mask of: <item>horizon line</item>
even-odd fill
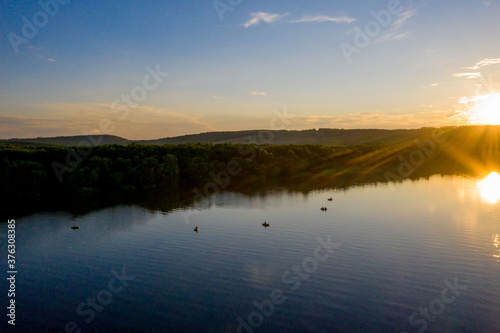
[[[500,125],[484,124],[468,124],[466,125],[457,125],[435,126],[424,126],[416,128],[397,128],[393,129],[375,128],[324,128],[326,127],[295,130],[291,129],[257,129],[235,130],[224,130],[203,132],[195,133],[149,139],[129,139],[118,135],[99,133],[93,134],[63,135],[42,137],[44,136],[17,138],[0,138],[0,141],[19,140],[49,139],[58,138],[69,138],[95,136],[115,137],[130,141],[151,141],[176,138],[188,136],[192,136],[213,133],[225,133],[248,132],[252,131],[281,132],[283,131],[288,132],[298,132],[326,130],[342,130],[346,131],[367,130],[394,131],[411,131],[429,128],[449,128],[472,127],[500,127]]]

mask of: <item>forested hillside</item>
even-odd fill
[[[117,144],[81,147],[75,146],[69,147],[41,145],[0,144],[0,198],[5,205],[33,205],[39,202],[66,202],[106,194],[143,193],[152,189],[165,188],[195,189],[204,196],[226,188],[235,188],[249,186],[285,186],[308,190],[316,188],[347,186],[359,182],[398,181],[436,174],[479,174],[500,169],[500,135],[498,127],[460,127],[462,128],[430,129],[414,139],[392,144],[345,146],[319,145],[251,144],[192,144],[143,145],[135,143],[124,145]]]
[[[311,144],[345,146],[360,145],[391,145],[410,141],[414,139],[431,135],[433,128],[420,128],[422,129],[396,130],[366,129],[354,129],[350,130],[338,129],[316,129],[298,131],[282,130],[257,130],[222,132],[212,132],[151,140],[129,140],[116,136],[108,135],[74,136],[43,138],[33,138],[0,140],[0,143],[9,143],[17,145],[48,145],[71,146],[115,144],[121,144],[125,145],[133,143],[157,145],[195,143],[212,143],[217,144],[221,143],[246,144],[250,143],[271,144]],[[465,126],[463,127],[448,127],[442,129],[451,134],[455,133],[461,135],[465,133],[481,133],[492,130],[498,131],[499,126]]]
[[[347,146],[364,145],[390,145],[399,144],[430,136],[434,128],[386,130],[378,129],[354,129],[350,130],[338,129],[316,129],[298,131],[284,130],[256,130],[221,132],[212,132],[151,140],[130,140],[110,135],[73,136],[46,138],[35,138],[0,140],[0,144],[7,143],[18,145],[46,145],[71,146],[117,144],[125,145],[133,143],[148,145],[181,144],[192,143],[207,143],[220,144],[224,143],[243,144],[255,143],[264,144],[299,144]],[[470,135],[475,137],[493,132],[500,133],[500,126],[464,126],[462,127],[446,127],[442,129],[454,139],[459,139],[464,136]]]

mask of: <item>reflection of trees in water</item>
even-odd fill
[[[30,215],[16,219],[16,241],[20,247],[24,248],[28,251],[38,248],[42,248],[51,253],[59,253],[60,250],[79,246],[83,254],[86,248],[93,244],[105,243],[115,237],[122,231],[126,231],[138,226],[146,224],[154,218],[155,214],[134,205],[121,205],[77,215],[66,212],[59,212],[39,213]],[[70,229],[74,225],[79,226],[81,228],[77,230]]]
[[[295,200],[302,201],[307,201],[309,193],[319,191],[337,191],[346,192],[354,188],[375,186],[389,183],[383,174],[366,175],[362,179],[356,174],[350,175],[344,173],[341,177],[330,178],[326,177],[322,179],[318,178],[314,181],[304,182],[281,182],[277,181],[267,182],[258,181],[252,182],[244,182],[230,186],[225,190],[204,196],[196,195],[192,188],[178,191],[150,193],[149,195],[141,197],[141,201],[137,203],[141,206],[152,211],[158,211],[166,213],[181,209],[187,209],[205,210],[214,207],[262,208],[270,205],[281,206],[281,201],[289,204]],[[428,179],[435,174],[433,172],[425,175],[416,173],[407,179],[413,180]]]
[[[61,211],[61,205],[63,210],[71,214],[71,218],[80,218],[92,213],[120,205],[136,205],[151,211],[167,214],[175,210],[184,209],[192,209],[203,210],[211,207],[224,205],[234,207],[262,207],[272,197],[272,204],[279,205],[280,201],[301,200],[307,200],[309,192],[323,190],[348,191],[353,188],[389,183],[383,172],[378,171],[369,173],[358,170],[349,170],[342,173],[334,171],[324,173],[303,181],[291,180],[279,180],[267,181],[257,180],[253,181],[243,180],[241,182],[235,181],[224,190],[205,196],[196,195],[192,187],[148,191],[135,195],[126,195],[120,194],[103,196],[75,201],[70,201],[60,204],[54,205],[54,211]],[[435,165],[416,170],[410,177],[401,179],[417,180],[429,178],[434,175],[476,175],[471,172],[467,173],[462,171],[448,170]],[[102,222],[112,228],[121,228],[129,224],[140,223],[142,218],[137,219],[130,216],[120,216],[120,218]],[[51,211],[49,204],[44,211]],[[113,213],[121,215],[117,212]]]

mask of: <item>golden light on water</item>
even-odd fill
[[[477,182],[476,186],[479,190],[482,199],[486,202],[492,204],[496,204],[500,199],[500,176],[497,172],[493,172],[481,180]]]
[[[500,259],[500,248],[499,250],[500,244],[500,235],[498,234],[497,234],[493,236],[493,240],[494,244],[493,244],[497,250],[497,251],[494,255],[495,258]]]
[[[487,94],[489,95],[478,96],[474,98],[475,106],[471,112],[470,117],[471,122],[478,124],[489,125],[500,125],[500,93]]]

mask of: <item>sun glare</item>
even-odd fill
[[[489,125],[500,125],[500,94],[498,93],[491,94],[482,96],[478,96],[475,98],[476,104],[471,115],[471,121],[478,124]]]
[[[492,204],[496,204],[500,199],[500,176],[497,172],[493,172],[481,180],[477,182],[477,187],[479,190],[482,200],[488,203]]]

